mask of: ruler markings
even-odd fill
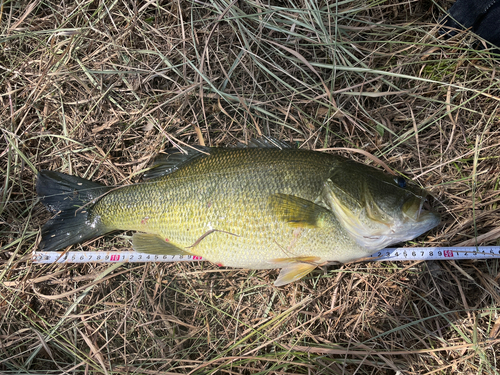
[[[32,260],[35,263],[105,263],[128,262],[133,263],[152,262],[204,261],[203,257],[191,255],[157,255],[127,251],[84,251],[50,252],[38,251],[33,253]],[[481,246],[477,247],[440,247],[418,248],[389,248],[378,251],[372,255],[364,259],[370,261],[441,260],[491,259],[500,258],[500,246]]]

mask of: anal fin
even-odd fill
[[[132,238],[133,248],[135,251],[143,253],[159,255],[193,255],[186,251],[175,244],[168,242],[160,237],[154,234],[140,233],[134,233]]]

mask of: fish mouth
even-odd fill
[[[439,223],[440,219],[439,215],[432,210],[431,207],[428,195],[422,196],[413,196],[406,200],[402,208],[403,217],[405,222],[409,224],[413,223],[416,224],[426,224],[430,226],[429,229],[435,226]]]
[[[375,251],[391,245],[413,239],[433,228],[439,224],[440,220],[440,216],[431,210],[430,205],[426,196],[412,196],[403,204],[401,216],[390,224],[385,222],[385,229],[381,221],[377,227],[371,226],[371,231],[367,237],[366,232],[370,232],[365,227],[365,236],[355,236],[356,241],[362,246],[368,249]]]
[[[356,241],[362,246],[368,249],[375,251],[391,245],[413,239],[433,228],[439,224],[440,220],[440,216],[436,213],[432,211],[427,195],[418,196],[414,195],[406,200],[401,208],[402,215],[398,218],[394,217],[392,223],[372,219],[372,225],[364,228],[365,236],[355,235]]]

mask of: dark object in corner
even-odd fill
[[[449,10],[449,14],[445,18],[445,29],[447,27],[460,29],[464,28],[469,29],[484,39],[497,46],[500,47],[500,0],[457,0]],[[455,31],[452,30],[448,32],[449,36],[457,35]],[[496,49],[491,52],[500,53],[500,49]]]

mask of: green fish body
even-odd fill
[[[317,266],[331,261],[346,262],[370,255],[377,249],[365,246],[343,226],[329,197],[335,189],[331,187],[331,177],[347,163],[359,164],[339,156],[303,150],[266,148],[200,148],[186,153],[170,152],[162,157],[143,182],[113,189],[85,180],[55,172],[41,171],[37,191],[49,208],[58,214],[42,228],[43,239],[40,247],[45,250],[55,250],[116,230],[136,230],[132,240],[134,250],[154,254],[193,254],[220,265],[254,269],[282,268],[281,274],[274,285],[283,285],[303,277]],[[70,196],[70,206],[61,203],[61,194]],[[369,170],[384,173],[370,167],[361,165]]]

